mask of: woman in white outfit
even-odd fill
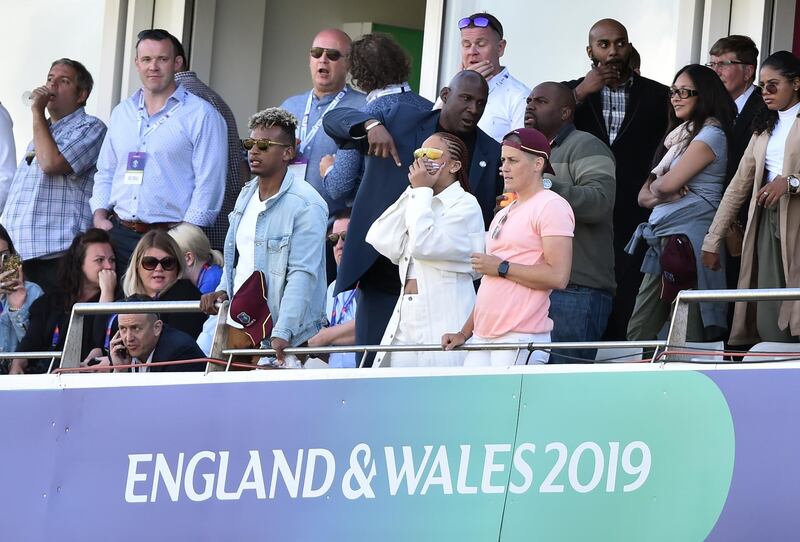
[[[480,275],[474,272],[470,263],[470,254],[482,248],[484,229],[481,209],[475,197],[470,193],[465,167],[469,162],[467,147],[457,136],[440,132],[429,137],[415,153],[416,160],[409,169],[410,187],[372,225],[365,239],[398,266],[403,290],[384,334],[382,344],[438,344],[443,333],[460,325],[471,313],[476,297],[473,283]],[[458,366],[463,364],[464,352],[395,352],[378,354],[372,367]]]

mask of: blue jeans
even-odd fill
[[[554,328],[551,334],[552,342],[573,342],[600,341],[606,328],[612,307],[613,297],[609,292],[593,288],[569,284],[565,290],[552,290],[550,297],[549,317],[554,321]],[[596,354],[596,349],[555,349],[551,351],[550,363],[573,363],[592,362]]]

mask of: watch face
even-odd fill
[[[790,187],[796,188],[800,187],[800,180],[796,177],[789,177],[788,179]]]

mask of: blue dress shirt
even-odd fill
[[[93,213],[98,209],[113,211],[120,219],[149,223],[185,221],[200,226],[209,226],[213,224],[221,207],[224,193],[228,159],[227,129],[224,119],[208,102],[186,91],[182,85],[178,85],[161,110],[150,116],[144,107],[142,122],[139,121],[140,90],[114,108],[105,140],[100,151],[90,205]],[[128,153],[138,151],[148,152],[141,184],[124,184],[124,178],[128,163]]]
[[[301,157],[308,160],[305,180],[310,183],[325,200],[327,204],[331,215],[347,207],[344,198],[331,198],[323,187],[323,181],[319,169],[320,160],[324,155],[337,153],[337,146],[321,126]],[[296,116],[298,120],[298,132],[296,138],[300,136],[299,127],[304,115],[309,96],[310,90],[287,99],[280,106]],[[335,93],[319,98],[313,95],[307,123],[309,133],[336,96]],[[366,103],[365,95],[347,86],[345,94],[335,107],[361,109]]]

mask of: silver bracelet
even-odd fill
[[[373,128],[377,126],[382,124],[380,121],[376,120],[375,121],[371,123],[365,127],[365,131],[368,132]]]

